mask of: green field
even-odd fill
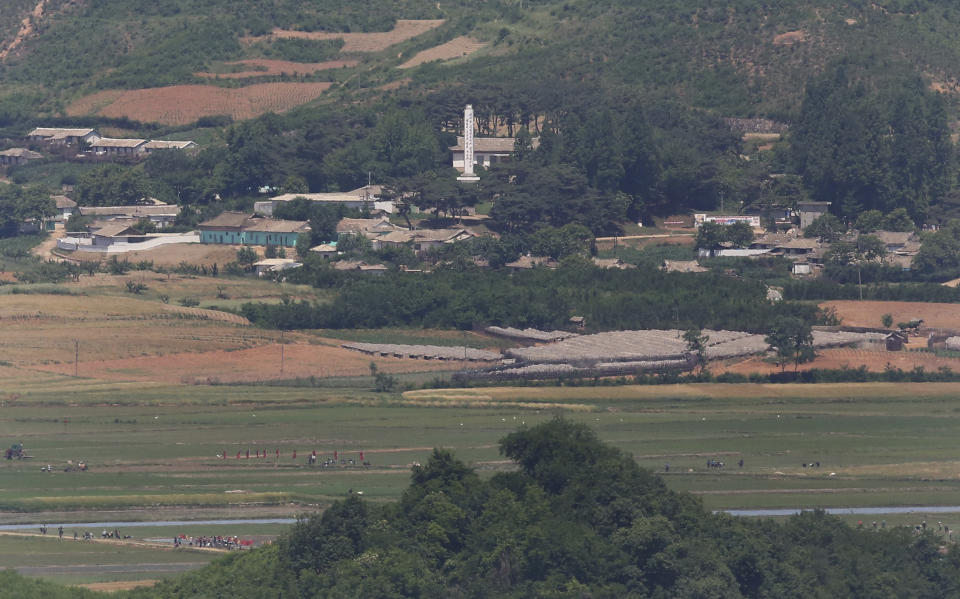
[[[408,484],[410,464],[424,461],[433,447],[447,447],[486,476],[510,467],[498,454],[497,440],[517,428],[542,422],[558,415],[592,425],[603,439],[633,454],[640,464],[662,473],[670,487],[699,494],[706,508],[792,508],[933,505],[960,505],[960,466],[955,441],[960,435],[960,384],[708,385],[626,387],[544,387],[429,390],[382,395],[360,389],[126,384],[37,374],[7,368],[0,380],[0,441],[24,441],[33,459],[0,462],[0,523],[37,522],[68,524],[103,520],[206,519],[283,516],[320,509],[354,490],[372,501],[393,501]],[[891,525],[926,520],[960,527],[960,513],[925,517],[910,515],[885,518]],[[315,449],[322,459],[337,454],[358,463],[309,468],[305,457]],[[138,538],[169,537],[172,529],[154,527],[124,531]],[[62,472],[68,460],[87,460],[89,472]],[[722,470],[705,467],[709,458],[726,462]],[[245,458],[246,450],[267,452],[268,458]],[[256,534],[276,534],[283,528],[274,524]],[[96,580],[123,580],[107,572]],[[359,466],[360,451],[372,465]],[[820,468],[803,468],[802,463],[820,462]],[[850,516],[849,521],[880,519]],[[49,463],[54,472],[40,472]]]

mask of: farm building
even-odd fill
[[[513,153],[515,148],[516,139],[511,137],[498,138],[494,137],[474,137],[474,164],[489,167],[499,162],[508,161]],[[452,166],[463,173],[465,167],[464,158],[464,140],[463,136],[458,136],[456,145],[449,148],[452,153]]]
[[[282,258],[269,258],[258,261],[254,265],[258,277],[283,271],[301,267],[302,263],[297,262],[292,259]]]
[[[24,148],[12,148],[0,152],[0,165],[5,166],[14,166],[26,164],[34,160],[42,159],[44,155]]]
[[[759,215],[709,215],[702,213],[694,214],[694,223],[697,228],[708,222],[724,225],[731,225],[735,223],[742,222],[746,223],[755,229],[761,228],[761,220]]]
[[[142,152],[147,140],[143,139],[109,138],[104,137],[90,143],[90,148],[95,154],[102,155],[125,156],[130,156],[138,154]]]
[[[515,271],[522,270],[529,270],[538,267],[543,267],[551,269],[556,269],[559,265],[558,261],[550,257],[538,256],[521,256],[518,260],[504,264],[506,267]]]
[[[328,244],[323,244],[312,247],[309,251],[318,255],[327,260],[337,256],[338,252],[336,245],[336,241]]]
[[[799,215],[801,229],[806,229],[813,221],[827,213],[831,202],[804,201],[806,202],[798,202],[797,207],[797,211]]]
[[[299,221],[268,219],[252,219],[243,229],[243,243],[249,245],[269,245],[289,247],[294,247],[300,234],[310,230],[307,221]]]
[[[379,264],[368,264],[364,261],[348,260],[342,260],[333,263],[335,270],[342,271],[357,271],[374,275],[380,275],[390,270],[385,265]]]
[[[608,259],[593,257],[592,260],[595,266],[606,269],[618,269],[623,270],[633,268],[636,266],[625,262],[619,258],[612,258]]]
[[[295,247],[299,234],[309,230],[308,222],[302,221],[277,220],[259,217],[252,214],[233,212],[224,212],[216,217],[197,225],[201,235],[201,243],[241,245],[272,245],[288,247]]]
[[[157,140],[152,140],[144,144],[142,148],[143,152],[149,154],[157,150],[175,149],[180,150],[184,150],[196,148],[197,144],[192,141],[179,141]]]
[[[346,192],[324,193],[288,193],[279,195],[266,200],[254,202],[254,212],[259,215],[272,216],[277,206],[283,203],[299,199],[304,199],[312,203],[336,205],[343,205],[348,209],[373,211],[378,210],[384,210],[391,214],[393,210],[393,203],[380,201],[381,186],[371,185]]]
[[[181,210],[180,206],[161,204],[162,205],[132,206],[78,207],[79,213],[83,216],[89,216],[101,219],[138,221],[142,219],[148,220],[159,228],[163,228],[174,224]]]
[[[126,224],[119,223],[106,226],[97,230],[93,234],[93,240],[92,245],[96,247],[107,247],[116,243],[135,243],[144,241],[145,237],[142,232]]]
[[[387,247],[407,246],[419,253],[425,252],[443,245],[461,241],[476,237],[474,233],[464,228],[455,228],[451,229],[426,229],[413,231],[401,230],[394,231],[377,237],[373,240],[374,249],[378,250]]]
[[[707,268],[700,266],[696,260],[685,261],[675,260],[670,260],[664,259],[662,269],[666,272],[696,273],[701,272],[708,272]]]
[[[397,231],[405,231],[408,230],[392,223],[386,217],[368,219],[362,218],[345,218],[340,220],[336,228],[337,233],[341,235],[348,234],[359,234],[369,239],[374,239],[383,235]]]
[[[100,139],[100,135],[95,129],[85,128],[55,128],[37,127],[27,134],[27,138],[32,141],[47,143],[54,145],[75,145],[79,143],[92,143]]]
[[[45,219],[44,224],[45,230],[52,231],[59,227],[63,227],[68,219],[73,215],[77,208],[77,203],[64,195],[55,195],[51,197],[55,203],[57,211],[56,215]]]

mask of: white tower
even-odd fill
[[[464,170],[462,175],[458,177],[458,181],[479,181],[479,177],[474,174],[474,117],[472,105],[468,104],[465,108],[464,113],[463,141],[464,157]]]

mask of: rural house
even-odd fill
[[[126,224],[120,223],[109,225],[94,231],[92,245],[95,247],[107,247],[116,243],[137,243],[145,240],[144,234],[140,231]]]
[[[57,211],[56,215],[45,219],[44,226],[47,231],[52,231],[59,227],[63,227],[68,219],[73,215],[77,208],[77,203],[64,195],[55,195],[51,198],[54,200]]]
[[[272,216],[276,207],[284,203],[299,199],[304,199],[312,203],[326,205],[342,205],[349,209],[374,211],[375,210],[384,210],[391,214],[393,210],[393,203],[379,201],[381,186],[372,185],[345,192],[323,193],[287,193],[278,195],[266,200],[254,202],[254,213],[265,216]]]
[[[550,269],[556,269],[559,265],[558,261],[551,257],[537,256],[521,256],[518,260],[504,264],[513,271],[526,270],[530,270],[540,266]]]
[[[261,218],[251,220],[243,229],[243,243],[249,245],[261,245],[266,246],[270,245],[288,247],[294,247],[300,234],[310,230],[308,223],[304,221],[281,220]]]
[[[797,203],[797,210],[799,217],[801,229],[806,229],[813,221],[827,213],[831,202],[806,201]]]
[[[44,158],[42,154],[23,148],[12,148],[0,152],[0,165],[5,166],[16,166],[26,164],[31,161]]]
[[[412,231],[398,230],[380,236],[373,239],[373,247],[377,250],[387,247],[408,246],[419,254],[446,244],[463,241],[477,236],[466,228],[455,228],[453,229],[428,229]]]
[[[307,221],[279,220],[264,218],[251,214],[235,212],[224,212],[214,218],[199,224],[201,243],[241,245],[271,245],[289,247],[294,247],[300,234],[310,230]]]
[[[94,217],[98,219],[119,221],[123,220],[136,221],[143,219],[148,220],[160,229],[174,224],[181,210],[180,206],[162,204],[158,205],[149,205],[90,207],[78,207],[80,215]]]
[[[287,270],[301,267],[302,263],[297,262],[292,259],[284,258],[267,258],[254,263],[255,270],[258,277],[262,277],[265,275],[281,272]]]
[[[511,137],[500,138],[490,137],[474,137],[474,163],[488,168],[499,162],[508,161],[514,152],[516,139]],[[449,148],[452,153],[452,166],[463,173],[465,167],[464,156],[464,140],[463,136],[458,136],[456,145]]]
[[[142,151],[147,154],[154,152],[152,151],[171,149],[184,150],[196,148],[197,144],[192,141],[179,141],[157,140],[150,140],[142,146]]]
[[[75,145],[81,142],[91,144],[100,139],[100,135],[95,129],[85,128],[50,128],[40,127],[32,130],[27,136],[28,140],[56,145]]]
[[[250,214],[237,212],[226,211],[217,216],[198,224],[201,243],[238,245],[243,244],[243,228],[254,216]]]
[[[99,138],[98,140],[91,142],[90,148],[96,155],[131,156],[141,153],[148,140],[142,139],[108,138]]]

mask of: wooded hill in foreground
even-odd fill
[[[225,558],[202,570],[126,595],[136,599],[226,596],[238,598],[295,597],[505,597],[715,598],[960,597],[960,554],[954,546],[945,550],[931,534],[914,535],[909,529],[856,530],[823,513],[805,513],[782,524],[707,513],[693,496],[670,491],[653,472],[639,468],[630,456],[603,443],[585,426],[559,420],[508,435],[500,442],[501,452],[518,464],[518,470],[484,479],[447,452],[436,449],[426,465],[414,468],[410,485],[396,504],[374,505],[355,495],[335,504],[322,515],[303,519],[275,545]]]

